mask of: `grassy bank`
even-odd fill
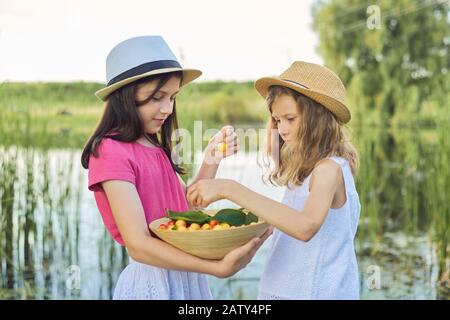
[[[100,83],[4,83],[0,88],[0,106],[2,113],[0,124],[0,144],[7,145],[15,144],[30,145],[41,148],[53,147],[66,148],[81,148],[86,140],[94,129],[103,111],[104,104],[93,95],[96,90],[102,87]],[[252,87],[252,83],[238,83],[213,82],[195,84],[188,86],[182,90],[177,101],[178,115],[180,127],[191,131],[195,120],[202,120],[204,128],[219,128],[226,124],[252,123],[259,124],[265,121],[268,115],[263,100]]]

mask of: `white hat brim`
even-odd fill
[[[123,86],[132,82],[148,76],[173,72],[179,71],[183,71],[183,78],[182,82],[180,86],[183,86],[196,79],[201,76],[202,72],[200,70],[194,69],[170,68],[160,69],[152,70],[148,72],[144,73],[125,79],[106,87],[99,90],[95,92],[95,96],[96,96],[103,101],[106,101],[108,96],[113,92]]]

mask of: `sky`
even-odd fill
[[[184,67],[196,68],[204,71],[200,80],[235,80],[239,81],[254,80],[262,76],[279,74],[289,66],[292,61],[301,60],[317,63],[323,62],[316,50],[318,40],[316,34],[312,32],[311,0],[167,0],[163,1],[143,0],[116,1],[112,0],[0,0],[0,81],[94,81],[105,82],[105,60],[110,49],[118,43],[130,37],[145,35],[162,35]]]

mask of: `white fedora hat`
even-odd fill
[[[179,71],[183,72],[182,86],[190,82],[199,77],[202,73],[200,70],[183,68],[167,44],[161,36],[141,36],[128,39],[116,45],[109,53],[106,60],[106,86],[94,93],[97,97],[106,102],[108,96],[114,91],[125,85],[142,78],[153,75]]]

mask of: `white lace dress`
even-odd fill
[[[298,240],[276,229],[274,230],[272,243],[260,284],[258,299],[359,299],[359,282],[358,269],[354,245],[354,239],[357,229],[361,207],[349,164],[345,159],[338,157],[330,157],[342,167],[345,184],[347,201],[340,209],[330,209],[324,222],[317,234],[308,243]],[[287,188],[283,201],[287,205],[300,211],[302,210],[309,193],[309,175],[301,186],[291,189]]]
[[[115,288],[113,298],[115,300],[211,300],[212,296],[209,287],[206,275],[197,273],[176,271],[164,269],[153,266],[140,263],[134,260],[130,256],[130,262],[121,273]]]

